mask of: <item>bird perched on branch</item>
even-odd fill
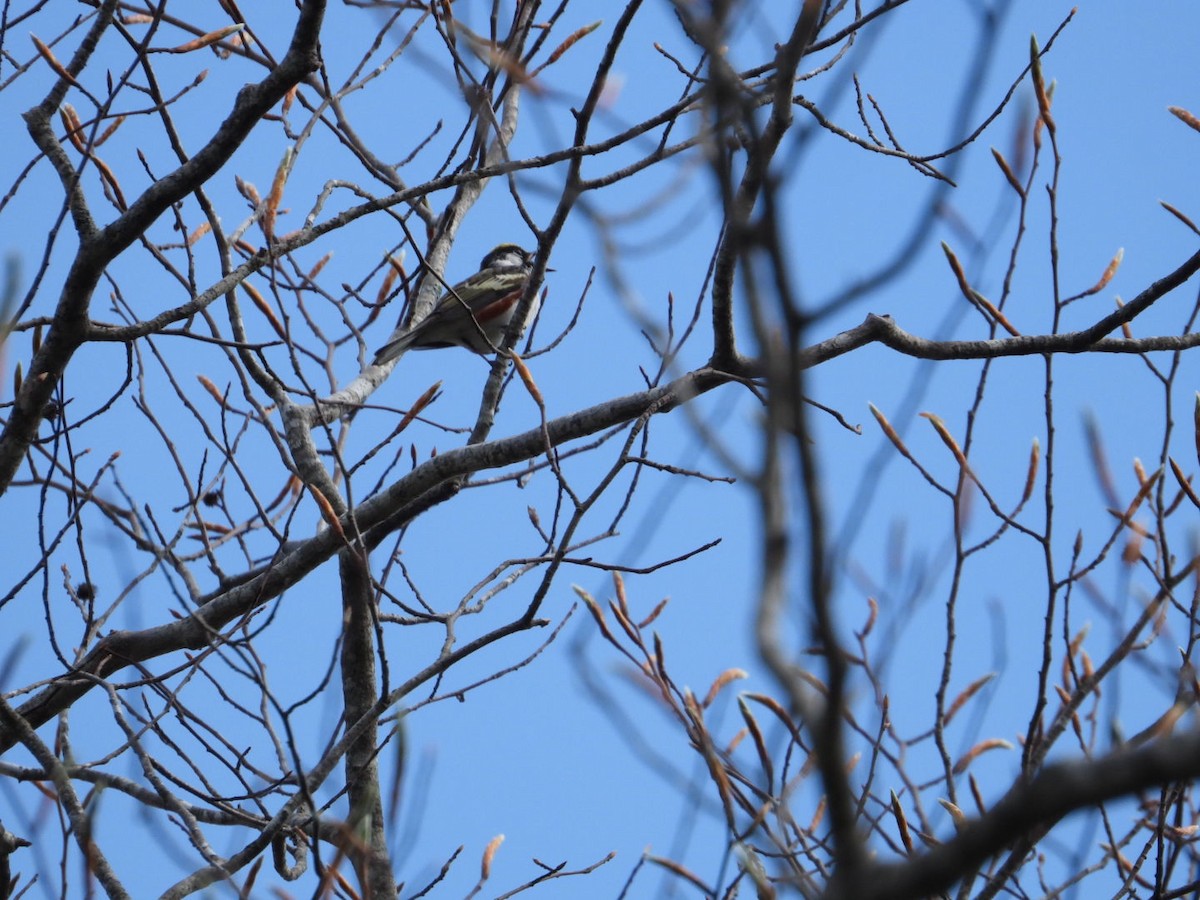
[[[458,346],[486,355],[495,351],[500,345],[530,278],[533,254],[514,244],[500,244],[483,257],[478,272],[452,287],[439,298],[429,315],[377,350],[373,363],[379,365],[392,361],[410,349],[419,350]],[[527,321],[531,321],[538,311],[540,300],[535,294]]]

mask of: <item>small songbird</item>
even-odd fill
[[[392,361],[410,349],[422,350],[454,346],[464,347],[480,354],[492,354],[501,343],[530,278],[533,254],[514,244],[499,244],[483,258],[478,272],[452,287],[442,295],[426,317],[381,347],[376,353],[373,363],[379,365]],[[535,294],[527,321],[532,321],[540,306],[540,299]]]

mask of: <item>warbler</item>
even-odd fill
[[[373,364],[380,365],[396,359],[409,349],[419,350],[458,346],[486,355],[493,352],[500,345],[530,278],[533,254],[514,244],[506,243],[497,246],[482,258],[479,271],[455,285],[442,295],[426,317],[384,345],[376,353]],[[527,321],[531,321],[538,311],[540,300],[535,294]]]

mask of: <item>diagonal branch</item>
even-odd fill
[[[1121,750],[1097,759],[1055,764],[1044,769],[1033,779],[1018,782],[993,808],[977,819],[962,826],[956,835],[922,856],[903,863],[877,867],[859,882],[855,900],[902,900],[937,895],[950,889],[958,880],[1032,830],[1048,827],[1072,812],[1144,790],[1200,778],[1200,734],[1192,733],[1162,740],[1135,750]],[[825,896],[830,900],[842,896],[831,892]]]
[[[364,545],[371,549],[409,520],[396,512],[446,483],[478,471],[508,466],[545,454],[547,445],[556,446],[636,419],[650,411],[663,414],[708,391],[734,380],[731,375],[706,368],[688,373],[667,385],[619,398],[550,421],[545,425],[504,439],[452,449],[429,460],[339,519],[339,527],[330,527],[300,545],[283,547],[272,561],[209,596],[191,615],[173,622],[137,631],[115,631],[102,638],[73,673],[66,673],[20,707],[20,715],[36,729],[95,687],[94,677],[107,678],[130,665],[181,650],[208,648],[221,628],[279,596],[346,547],[346,534],[361,533]],[[0,727],[0,754],[12,746],[17,737],[8,727]]]
[[[319,65],[319,35],[325,9],[325,0],[305,0],[288,51],[280,63],[263,81],[242,87],[231,112],[204,147],[174,171],[154,182],[120,217],[97,231],[82,230],[80,244],[65,280],[50,329],[40,351],[35,356],[0,437],[0,496],[7,490],[40,426],[44,413],[71,358],[87,336],[91,298],[104,269],[148,228],[164,211],[206,182],[227,162],[264,115],[291,89]],[[27,126],[36,144],[44,149],[55,141],[51,121],[59,90],[65,90],[59,82],[44,101],[26,114]],[[87,211],[75,211],[76,222]]]

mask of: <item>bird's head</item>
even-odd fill
[[[517,245],[509,243],[505,243],[497,246],[484,256],[480,265],[480,269],[514,269],[529,268],[533,254]]]

